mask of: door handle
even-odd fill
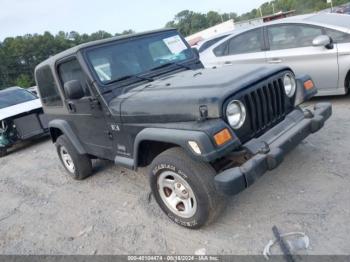
[[[68,102],[67,107],[68,105],[68,110],[71,112],[75,113],[76,111],[76,107],[73,102]]]
[[[232,65],[234,64],[230,61],[226,61],[225,60],[224,65]]]
[[[269,62],[267,63],[274,64],[282,63],[282,59],[278,58],[273,58],[267,61]]]

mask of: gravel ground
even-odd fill
[[[334,104],[334,115],[320,132],[308,138],[287,156],[283,164],[275,170],[267,174],[251,187],[242,193],[230,199],[227,209],[218,221],[210,226],[197,231],[188,230],[174,224],[162,213],[153,199],[149,199],[149,191],[146,168],[137,173],[117,167],[106,161],[98,161],[94,163],[96,174],[82,182],[74,181],[68,177],[59,162],[54,147],[50,141],[45,139],[17,147],[10,155],[0,159],[0,254],[193,254],[196,250],[204,248],[208,254],[261,254],[264,247],[273,236],[271,229],[273,225],[277,225],[281,232],[304,231],[310,237],[310,248],[302,254],[350,254],[350,229],[348,224],[350,216],[350,139],[349,133],[350,96],[338,98],[318,98],[314,102],[331,100]],[[278,247],[272,250],[278,254]]]

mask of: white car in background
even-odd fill
[[[293,69],[296,74],[309,74],[312,78],[319,90],[318,95],[342,95],[347,93],[350,86],[350,16],[339,14],[318,13],[320,14],[315,14],[292,17],[275,21],[244,29],[237,30],[230,35],[219,41],[204,51],[200,53],[200,58],[205,67],[226,66],[234,64],[281,64],[289,66]]]
[[[31,139],[37,137],[48,134],[48,122],[43,112],[42,105],[40,99],[31,92],[19,87],[11,87],[6,89],[0,90],[0,158],[6,155],[8,149],[18,142]]]
[[[37,86],[33,86],[28,88],[27,87],[27,91],[29,91],[34,94],[34,95],[38,97],[39,95]]]

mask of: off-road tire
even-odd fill
[[[0,147],[0,158],[6,156],[7,154],[7,148],[5,147]]]
[[[180,225],[192,229],[197,229],[207,225],[214,221],[225,207],[226,200],[224,195],[219,193],[216,189],[214,183],[214,178],[216,174],[215,170],[207,163],[195,161],[181,148],[177,147],[166,150],[154,159],[150,167],[150,186],[155,199],[162,210],[171,220]],[[169,209],[163,200],[158,190],[159,187],[158,182],[159,176],[166,171],[170,171],[174,172],[186,181],[191,188],[195,196],[197,203],[196,211],[192,217],[188,218],[180,217]]]
[[[74,146],[65,135],[61,135],[56,141],[55,146],[56,144],[56,149],[61,162],[64,167],[69,174],[73,178],[76,180],[82,180],[86,178],[92,174],[92,164],[91,160],[87,155],[83,154],[83,155],[78,153]],[[62,146],[64,147],[70,156],[74,164],[75,168],[74,172],[72,172],[68,169],[67,168],[63,161],[60,151]]]

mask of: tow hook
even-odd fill
[[[259,151],[259,153],[264,154],[266,154],[270,152],[270,148],[268,144],[266,143],[268,142],[263,141],[262,144],[263,144]]]

